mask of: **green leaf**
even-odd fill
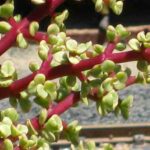
[[[77,51],[78,45],[77,41],[73,40],[74,39],[69,39],[66,43],[66,47],[69,52],[76,53]]]
[[[12,140],[6,139],[4,141],[4,149],[7,150],[13,150],[13,143],[10,141]]]
[[[68,59],[71,64],[76,64],[80,62],[80,58],[76,56],[76,57],[71,56],[70,55]]]
[[[39,116],[39,124],[42,125],[44,124],[47,118],[48,113],[46,109],[42,109]]]
[[[27,111],[28,113],[31,108],[31,104],[32,105],[29,99],[21,99],[18,101],[20,106],[22,110],[22,111],[26,113]]]
[[[113,90],[107,94],[102,98],[102,102],[108,111],[112,111],[115,110],[115,109],[118,104],[118,94]]]
[[[40,73],[38,74],[34,77],[34,81],[36,85],[40,84],[44,84],[46,79],[45,75]]]
[[[4,33],[3,34],[7,32],[11,29],[11,25],[8,23],[4,21],[0,21],[0,33]]]
[[[61,132],[63,129],[62,121],[61,120],[59,116],[58,115],[54,115],[45,123],[45,127],[48,131],[49,130],[54,133],[56,132],[57,133]]]
[[[142,31],[138,33],[137,36],[138,41],[143,42],[147,41],[146,40],[146,36],[144,31]]]
[[[116,30],[118,34],[121,38],[127,38],[130,34],[129,30],[128,32],[127,29],[122,25],[120,24],[116,26]]]
[[[19,117],[19,116],[15,108],[8,108],[2,111],[1,112],[1,116],[2,118],[7,117],[9,117],[10,118],[12,122],[14,122],[18,121]]]
[[[17,130],[22,134],[27,134],[28,132],[28,128],[24,125],[18,124],[17,126]]]
[[[22,33],[19,33],[17,36],[16,41],[19,47],[19,48],[23,48],[24,49],[28,47],[28,44]]]
[[[47,108],[49,107],[50,100],[48,99],[43,99],[39,97],[36,97],[34,100],[34,102],[42,107]]]
[[[130,48],[131,48],[136,51],[140,51],[141,47],[141,43],[136,39],[134,38],[130,40],[128,44],[129,44]]]
[[[28,131],[28,134],[31,135],[38,135],[38,133],[34,128],[30,120],[28,119],[26,123],[28,128],[27,127]]]
[[[58,25],[53,23],[54,24],[49,25],[47,29],[47,33],[50,34],[56,34],[60,32],[59,26]]]
[[[37,96],[38,96],[42,99],[46,99],[48,95],[48,94],[45,90],[43,85],[42,84],[38,84],[37,86],[36,93],[37,91]]]
[[[37,85],[35,82],[36,81],[31,81],[28,86],[28,91],[31,95],[32,94],[36,93],[36,89]]]
[[[6,3],[0,6],[0,17],[8,19],[9,17],[13,16],[14,7],[13,4]]]
[[[39,23],[35,21],[34,21],[30,23],[29,28],[29,32],[31,36],[35,36],[35,35],[39,28]]]
[[[78,45],[77,48],[77,53],[80,54],[81,54],[88,50],[88,48],[86,44],[82,43]]]
[[[68,10],[64,10],[61,14],[56,16],[54,20],[58,25],[60,25],[67,19],[69,14]]]
[[[64,63],[68,62],[68,60],[67,55],[65,51],[58,51],[60,52],[56,52],[53,56],[53,59],[59,63]]]
[[[2,73],[4,77],[9,77],[13,76],[14,72],[15,74],[15,69],[13,63],[10,61],[8,60],[4,62],[1,67],[1,73]]]
[[[124,118],[124,119],[128,119],[129,115],[129,108],[132,106],[133,102],[133,96],[129,96],[127,97],[123,100],[122,101],[120,107],[121,109],[121,113]]]
[[[16,108],[18,103],[17,100],[17,98],[13,97],[9,97],[9,102],[11,106]]]
[[[72,87],[76,84],[77,80],[76,81],[76,76],[67,76],[66,79],[66,84],[71,87]]]
[[[10,125],[4,124],[0,124],[0,137],[2,138],[6,138],[11,135],[11,132]]]

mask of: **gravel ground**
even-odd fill
[[[91,102],[89,106],[88,107],[83,104],[80,104],[80,107],[74,108],[72,108],[63,114],[62,117],[65,120],[69,122],[76,119],[77,121],[78,119],[81,124],[101,124],[110,123],[108,124],[117,123],[121,123],[148,122],[150,121],[150,87],[149,85],[145,86],[139,85],[133,85],[119,92],[120,96],[123,97],[130,94],[134,95],[134,103],[132,108],[131,109],[131,114],[129,119],[128,120],[124,120],[121,116],[117,118],[112,114],[107,115],[106,117],[102,117],[98,114],[96,110],[95,103]],[[37,60],[40,64],[40,61],[37,56],[36,52],[36,48],[33,44],[32,46],[30,46],[28,50],[26,50],[15,48],[10,49],[9,51],[1,56],[0,63],[4,61],[3,60],[7,59],[11,59],[15,64],[16,68],[18,69],[18,73],[20,77],[24,76],[28,74],[29,74],[28,63],[32,60]],[[24,114],[23,113],[22,118],[27,118],[33,116],[38,113],[39,109],[38,107],[34,106],[30,114]],[[3,100],[0,104],[0,109],[2,109],[7,108],[9,104],[7,100]]]

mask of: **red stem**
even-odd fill
[[[103,61],[108,59],[113,61],[116,63],[120,63],[132,61],[136,61],[142,59],[144,59],[144,57],[142,54],[142,53],[131,51],[127,52],[124,52],[112,54],[109,56],[107,58],[105,54],[104,54],[97,56],[96,57],[84,60],[82,60],[77,64],[74,65],[70,64],[62,65],[52,68],[46,68],[40,73],[44,73],[46,75],[47,79],[53,79],[67,75],[74,75],[85,70],[90,69],[94,66],[103,62]],[[36,72],[22,79],[16,81],[6,88],[0,88],[0,94],[1,92],[0,99],[8,97],[8,96],[16,94],[20,92],[25,89],[31,80],[33,80],[34,76],[38,73]]]

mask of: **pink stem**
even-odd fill
[[[105,52],[104,52],[107,56],[112,54],[112,53],[115,48],[115,43],[108,43],[107,48],[106,46]]]
[[[63,113],[75,104],[80,100],[80,96],[79,92],[73,92],[69,94],[65,99],[60,102],[55,106],[51,109],[51,107],[48,111],[48,114],[47,119],[51,117],[51,116],[55,114],[59,115]],[[38,117],[34,117],[36,118],[31,119],[31,122],[33,126],[36,130],[39,130],[41,128],[39,124]]]

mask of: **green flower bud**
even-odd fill
[[[8,19],[9,17],[13,16],[14,6],[12,4],[6,3],[0,6],[0,17]]]
[[[114,62],[110,60],[108,60],[104,61],[101,65],[101,68],[103,72],[109,72],[113,71],[115,67],[115,63]]]
[[[48,55],[49,50],[49,46],[47,45],[46,41],[42,40],[40,43],[40,44],[38,48],[38,53],[39,57],[43,60],[46,60]]]
[[[0,33],[4,33],[8,32],[11,28],[11,25],[8,23],[4,21],[0,21]]]
[[[29,69],[33,72],[37,71],[38,69],[39,71],[40,65],[36,62],[30,62],[29,67]]]
[[[3,76],[5,77],[9,77],[13,76],[13,75],[15,72],[15,68],[13,64],[10,60],[8,60],[4,62],[1,67],[1,70],[0,70]]]
[[[31,81],[28,86],[28,93],[32,94],[36,93],[36,89],[37,83],[36,85],[35,81]]]
[[[124,51],[122,50],[126,49],[126,45],[123,43],[117,43],[116,46],[116,50],[120,51]]]
[[[106,34],[108,41],[112,42],[113,41],[115,40],[116,34],[116,30],[113,26],[109,25],[107,29],[107,33]]]
[[[41,74],[37,74],[34,79],[34,81],[36,85],[40,84],[44,84],[46,79],[45,75],[40,73]]]
[[[141,45],[141,44],[138,40],[134,38],[135,39],[131,39],[128,44],[129,44],[130,48],[131,48],[136,51],[140,51]]]
[[[18,14],[14,16],[14,20],[17,22],[21,21],[21,19],[22,19],[20,14]]]
[[[53,23],[54,24],[49,25],[47,29],[47,33],[50,34],[56,34],[60,32],[59,26],[58,25]]]
[[[13,150],[13,143],[10,141],[12,140],[6,139],[4,141],[4,149],[7,150]]]
[[[138,70],[143,71],[141,72],[146,72],[148,69],[148,62],[144,60],[140,60],[137,62],[137,66]]]
[[[35,21],[34,21],[30,23],[29,28],[29,32],[31,36],[35,36],[35,35],[39,28],[39,23]]]
[[[146,36],[144,31],[140,32],[137,34],[137,37],[138,41],[143,42],[147,41],[146,40]]]
[[[46,109],[42,109],[39,116],[39,124],[42,125],[44,124],[47,118],[47,113],[48,113]]]
[[[120,24],[116,26],[116,30],[118,34],[121,38],[127,38],[130,34],[129,30],[128,32],[127,29],[122,25]]]
[[[55,17],[54,21],[59,25],[60,25],[67,19],[69,14],[68,11],[69,10],[64,10],[61,14]]]
[[[119,72],[116,74],[116,78],[121,82],[125,83],[127,81],[128,77],[126,73],[122,71],[123,72]]]
[[[22,33],[19,33],[17,36],[17,37],[16,41],[19,47],[24,49],[28,47],[28,44],[25,38],[24,38]]]
[[[112,9],[116,15],[120,15],[122,13],[123,7],[123,2],[122,1],[118,1],[113,5],[111,7]]]
[[[102,54],[103,53],[105,49],[103,48],[105,47],[99,44],[95,44],[93,47],[95,52],[99,54]]]
[[[104,6],[104,4],[103,0],[96,0],[95,6],[95,10],[98,12],[101,12]]]
[[[18,121],[19,116],[16,110],[17,109],[11,108],[7,108],[9,109],[6,109],[2,111],[1,112],[1,117],[3,117],[1,118],[8,117],[13,121],[11,122],[14,122]]]

